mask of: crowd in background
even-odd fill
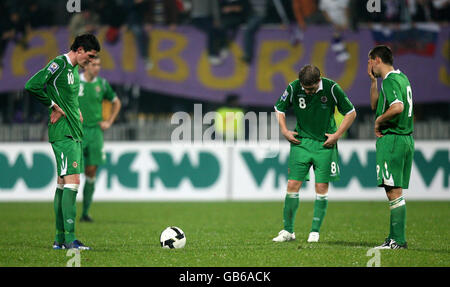
[[[255,47],[255,36],[262,25],[269,24],[281,25],[289,31],[291,44],[296,45],[304,40],[305,32],[310,25],[331,25],[335,33],[330,41],[337,61],[344,62],[349,58],[341,32],[347,30],[357,31],[361,24],[375,23],[392,24],[423,22],[437,22],[447,26],[450,18],[450,0],[381,0],[381,13],[369,13],[366,6],[367,1],[355,0],[80,0],[81,13],[67,13],[66,0],[0,0],[0,71],[2,67],[2,58],[8,43],[13,41],[27,49],[28,45],[26,36],[29,31],[42,27],[67,27],[73,36],[88,32],[94,33],[102,26],[107,26],[106,41],[113,43],[117,41],[120,34],[127,30],[134,34],[139,53],[147,69],[152,69],[153,65],[148,47],[150,40],[149,33],[154,26],[166,26],[171,30],[176,30],[178,25],[191,25],[206,34],[206,45],[211,65],[220,65],[228,55],[228,46],[234,39],[239,29],[243,29],[243,46],[244,54],[242,60],[248,64],[252,63]],[[166,95],[160,95],[146,91],[139,91],[139,87],[116,87],[124,97],[125,110],[123,114],[140,112],[138,108],[146,105],[131,103],[143,93],[151,93],[152,97],[140,97],[142,101],[164,97],[168,106],[166,112],[172,112],[176,109],[186,110],[186,106],[193,105],[190,101]],[[25,113],[22,108],[17,111],[14,107],[22,107],[21,93],[12,95],[13,100],[0,100],[0,123],[32,121],[37,119],[23,114],[33,114],[33,110],[38,109],[36,115],[42,115],[41,111],[31,102],[29,111]]]
[[[152,67],[151,58],[148,54],[149,32],[153,25],[166,25],[173,30],[179,25],[193,25],[207,34],[207,45],[211,65],[220,64],[227,55],[227,48],[239,28],[244,27],[244,55],[243,60],[249,63],[252,61],[254,48],[254,35],[263,23],[277,23],[287,26],[293,23],[295,27],[291,34],[291,42],[295,44],[302,41],[304,32],[309,24],[331,24],[335,30],[335,35],[332,40],[339,48],[341,41],[341,31],[348,29],[357,30],[360,23],[375,22],[389,23],[434,22],[448,22],[450,17],[450,0],[381,0],[381,13],[368,13],[366,5],[368,1],[352,0],[94,0],[80,0],[81,13],[67,14],[67,1],[37,0],[1,0],[0,5],[0,60],[8,42],[13,40],[26,48],[27,44],[25,35],[32,29],[53,26],[68,26],[73,35],[89,32],[95,32],[99,26],[108,26],[107,41],[115,42],[121,30],[128,29],[135,34],[140,54],[146,62],[148,69]],[[348,58],[343,47],[341,53],[338,59],[344,61]]]

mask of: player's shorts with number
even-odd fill
[[[376,144],[377,182],[379,186],[387,186],[400,187],[404,189],[408,189],[414,153],[414,141],[412,135],[405,135],[387,134],[382,137],[377,139]]]
[[[338,162],[338,151],[337,144],[330,148],[323,147],[323,141],[319,141],[308,138],[299,138],[301,143],[297,145],[291,144],[288,167],[288,179],[302,181],[309,180],[308,176],[311,165],[313,166],[315,177],[315,183],[327,183],[333,181],[339,180],[340,174]]]
[[[66,139],[56,141],[51,143],[52,148],[56,159],[57,173],[60,177],[67,175],[75,174],[79,174],[84,170],[82,151],[82,145],[80,141],[77,141],[67,137]]]
[[[84,159],[84,163],[86,166],[93,165],[98,166],[104,164],[104,159],[105,159],[103,151],[104,140],[103,137],[103,132],[100,126],[95,127],[83,127],[83,141],[82,143]]]

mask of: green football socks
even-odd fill
[[[328,194],[320,195],[322,194],[316,194],[316,199],[314,203],[314,208],[311,232],[319,232],[323,221],[326,214],[328,203]]]
[[[62,196],[62,211],[64,222],[64,228],[65,242],[70,243],[76,240],[75,233],[76,206],[76,197],[78,189],[78,184],[65,184]]]
[[[65,239],[64,234],[64,222],[62,210],[62,200],[64,184],[58,184],[55,192],[54,201],[55,224],[56,230],[55,241],[58,243],[64,243]]]
[[[294,226],[296,213],[299,205],[299,194],[298,192],[294,193],[287,192],[285,199],[283,214],[284,231],[285,230],[289,232],[292,233],[294,232]]]
[[[406,204],[402,195],[399,198],[389,201],[390,211],[390,231],[389,238],[395,240],[397,244],[402,245],[406,244]]]
[[[92,178],[86,177],[86,180],[83,191],[83,208],[82,217],[88,216],[90,207],[93,199],[93,195],[95,190],[95,182],[96,178],[94,177]]]

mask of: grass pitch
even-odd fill
[[[389,231],[389,210],[387,202],[329,202],[327,214],[323,224],[319,243],[306,243],[312,219],[313,202],[301,201],[295,222],[296,241],[285,243],[275,243],[271,241],[282,228],[282,214],[283,202],[274,202],[110,202],[94,202],[90,211],[95,223],[76,223],[77,238],[94,250],[81,252],[81,267],[106,266],[130,266],[229,267],[328,266],[365,267],[372,256],[366,256],[369,249],[383,242]],[[68,250],[52,250],[51,246],[54,238],[53,202],[41,203],[0,203],[0,266],[48,266],[65,267],[70,257],[66,256]],[[450,266],[450,202],[429,202],[407,201],[407,230],[408,250],[381,250],[381,267],[404,266]],[[177,250],[161,249],[159,242],[159,234],[166,226],[178,226],[187,234],[186,248]],[[78,216],[82,205],[78,204]]]

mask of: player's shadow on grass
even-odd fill
[[[351,247],[367,247],[371,248],[380,245],[379,242],[360,242],[342,241],[326,241],[323,243],[331,245],[335,245]]]

